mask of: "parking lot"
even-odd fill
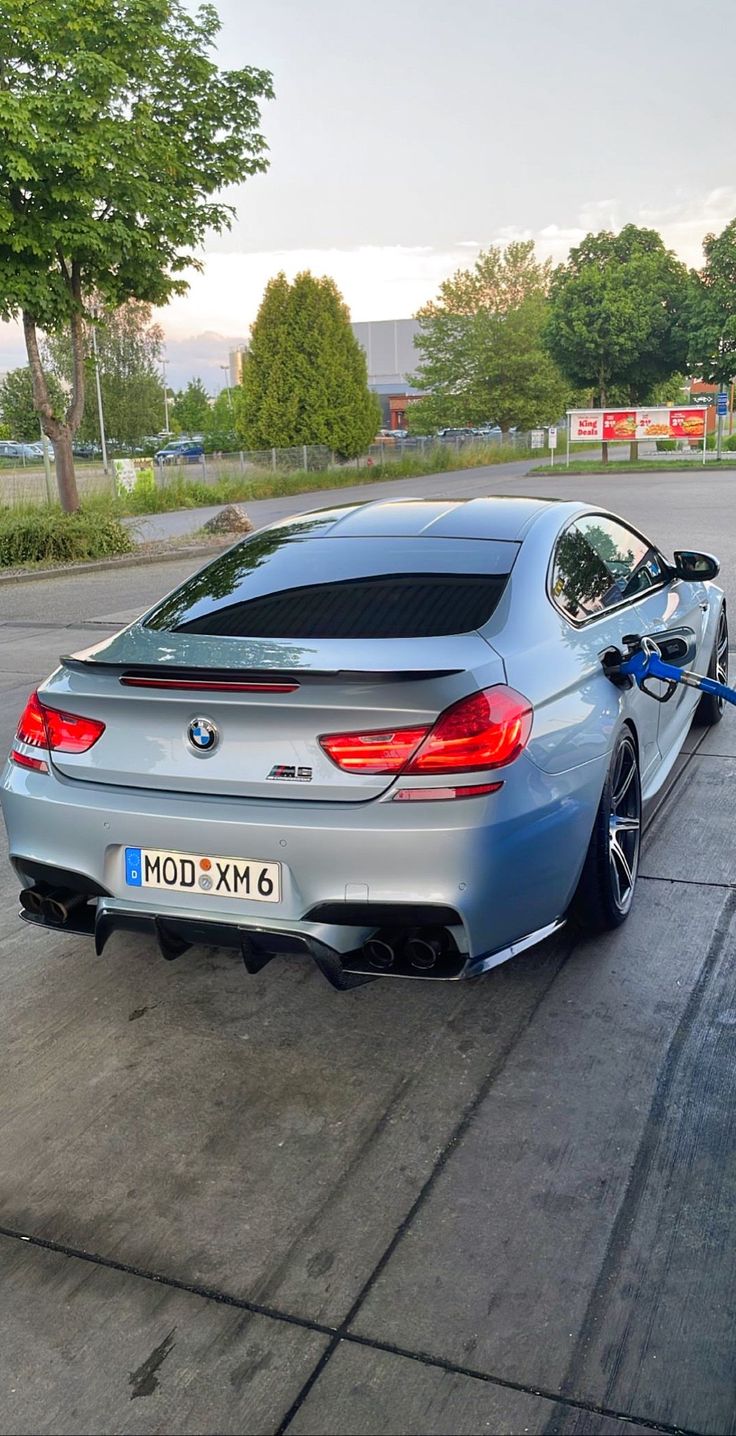
[[[99,960],[85,940],[36,930],[17,921],[17,882],[2,852],[0,899],[0,1432],[565,1433],[596,1436],[656,1431],[726,1434],[735,1430],[733,1327],[736,1308],[733,1074],[736,1054],[736,716],[692,733],[664,797],[650,814],[635,909],[622,930],[591,943],[568,931],[469,984],[381,981],[338,995],[310,964],[281,958],[250,978],[231,952],[195,950],[168,964],[141,938],[117,933]],[[195,567],[192,559],[0,586],[0,747],[6,751],[22,701],[58,658],[113,631]],[[736,591],[736,473],[534,480],[517,465],[378,486],[364,492],[581,494],[623,514],[666,548],[699,547],[721,554],[726,592]],[[257,524],[291,509],[342,500],[315,495],[248,506]]]

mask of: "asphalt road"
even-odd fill
[[[593,944],[566,933],[469,985],[382,983],[336,995],[312,967],[284,959],[251,978],[228,952],[195,950],[167,965],[147,942],[118,934],[98,961],[82,940],[23,928],[16,918],[16,880],[3,860],[0,884],[0,1432],[574,1433],[591,1436],[667,1431],[723,1433],[735,1431],[733,1324],[736,1305],[734,1119],[736,863],[736,719],[690,738],[671,788],[649,823],[635,911],[623,929]],[[0,744],[5,748],[25,694],[63,652],[85,645],[167,589],[193,565],[188,561],[0,587]],[[724,474],[693,491],[680,476],[544,482],[543,492],[584,492],[635,520],[663,542],[712,548],[733,566],[733,500]],[[486,475],[440,476],[444,492],[488,492]],[[492,488],[531,492],[541,484],[491,472]],[[433,479],[411,483],[415,492],[441,491]]]

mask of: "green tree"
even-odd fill
[[[693,276],[689,357],[691,369],[708,382],[727,385],[736,374],[736,218],[724,228],[720,235],[707,234],[703,244],[705,264],[699,274]]]
[[[593,386],[598,404],[605,408],[623,393],[631,404],[645,401],[657,385],[685,366],[690,283],[686,268],[665,246],[658,232],[627,225],[617,236],[607,231],[589,235],[554,272],[550,289],[551,308],[544,338],[551,355],[572,385]]]
[[[159,432],[164,422],[163,386],[160,368],[164,334],[160,326],[153,323],[150,306],[136,301],[129,301],[117,310],[98,310],[95,324],[84,323],[84,350],[86,374],[84,409],[78,432],[81,440],[99,439],[99,419],[95,380],[95,366],[99,366],[100,382],[106,437],[128,447],[138,446],[143,436]],[[52,335],[45,340],[42,350],[47,375],[55,372],[68,391],[72,382],[71,357],[64,336]],[[97,355],[95,360],[94,339],[96,339]]]
[[[221,72],[212,56],[220,24],[214,7],[205,3],[192,15],[179,0],[6,0],[0,11],[0,316],[10,319],[21,314],[34,387],[34,402],[54,448],[61,501],[67,511],[79,507],[71,447],[84,413],[85,375],[84,321],[92,294],[111,310],[133,298],[159,306],[186,289],[185,269],[199,264],[195,252],[208,230],[223,230],[233,214],[220,197],[225,188],[266,167],[258,101],[272,94],[270,74],[250,68]],[[71,355],[72,390],[64,414],[55,413],[39,346],[38,330],[67,336]]]
[[[176,430],[186,434],[202,433],[210,419],[211,399],[202,381],[198,378],[190,380],[185,389],[177,393],[171,409],[171,418]]]
[[[373,439],[380,424],[380,405],[368,387],[365,355],[352,332],[348,310],[333,280],[303,272],[290,285],[283,272],[268,283],[253,330],[244,369],[237,421],[243,444],[249,448],[291,447],[303,444],[323,444],[346,458],[358,455]]]
[[[35,442],[40,438],[39,417],[34,405],[33,384],[30,368],[25,366],[14,369],[7,374],[0,388],[0,417],[9,430],[8,437],[16,441]],[[49,401],[56,413],[63,413],[66,403],[66,397],[56,376],[52,374],[49,378]]]
[[[536,260],[533,242],[514,242],[505,249],[494,246],[480,254],[472,270],[460,270],[441,285],[438,296],[417,313],[422,327],[415,343],[423,357],[412,382],[428,394],[409,408],[410,427],[419,433],[440,425],[489,422],[526,427],[559,417],[569,397],[569,388],[541,340],[547,314],[546,294],[550,277],[550,265]]]
[[[230,453],[239,447],[238,435],[236,427],[236,407],[239,391],[224,387],[216,397],[209,408],[207,419],[203,429],[208,449]]]

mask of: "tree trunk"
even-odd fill
[[[76,511],[80,505],[75,474],[74,459],[72,449],[72,434],[68,425],[59,425],[57,435],[52,438],[55,460],[55,467],[58,490],[62,509],[68,513]]]
[[[55,415],[50,401],[39,350],[35,319],[25,310],[23,316],[24,333],[33,387],[34,405],[39,414],[43,430],[52,443],[54,451],[57,484],[61,506],[64,512],[75,512],[80,506],[76,482],[72,449],[73,428]],[[77,417],[75,428],[80,423]],[[73,409],[77,408],[73,401]]]
[[[76,481],[72,443],[83,415],[85,386],[84,363],[85,340],[83,314],[81,268],[78,261],[73,261],[70,266],[61,257],[61,269],[71,295],[70,331],[73,367],[71,400],[65,417],[61,418],[54,413],[50,400],[39,349],[35,318],[26,311],[22,312],[26,346],[32,378],[34,401],[44,431],[52,443],[54,450],[57,484],[61,506],[64,512],[71,513],[79,509],[80,503]]]

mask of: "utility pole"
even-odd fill
[[[96,390],[103,465],[103,470],[106,476],[108,472],[108,463],[103,411],[96,330],[96,324],[92,324],[92,337],[95,366]]]
[[[168,359],[164,358],[161,361],[163,376],[163,392],[164,402],[165,420],[164,433],[168,436],[170,432],[169,423],[168,400],[166,370],[168,363]]]

